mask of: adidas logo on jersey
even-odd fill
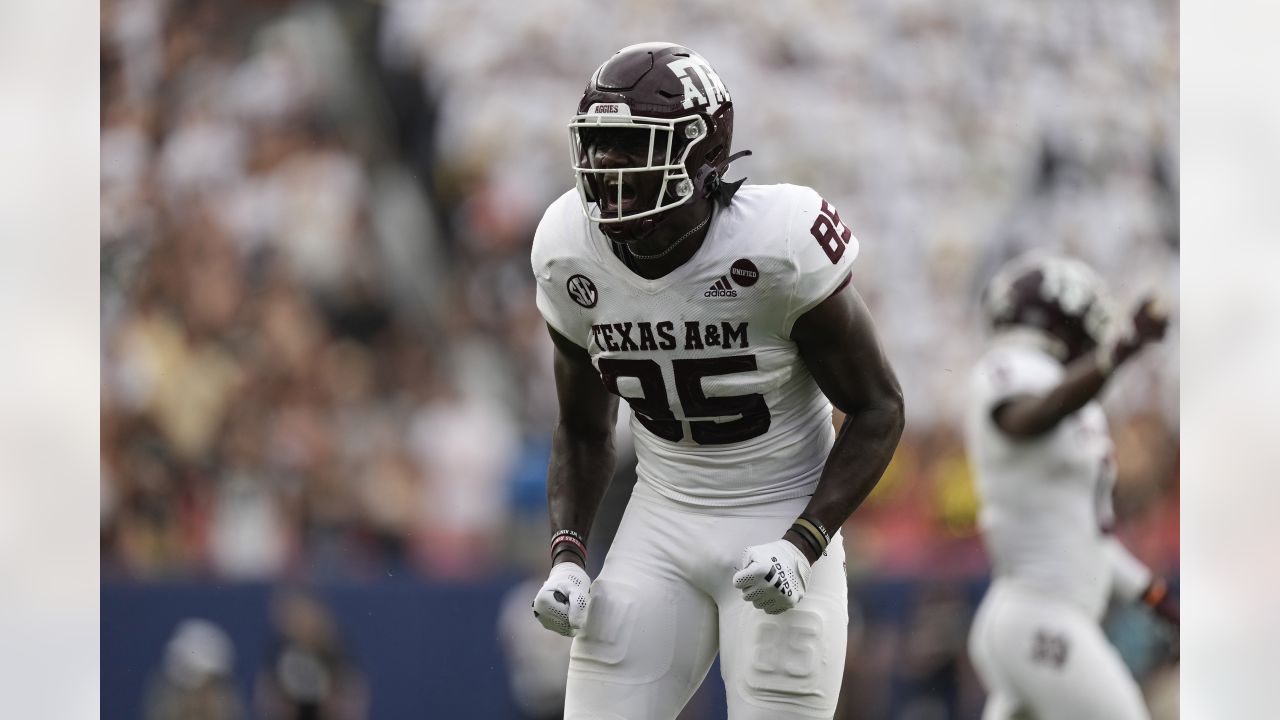
[[[737,290],[733,288],[727,276],[722,276],[704,293],[704,297],[737,297]]]

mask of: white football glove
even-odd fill
[[[547,580],[538,592],[532,604],[534,615],[544,627],[564,636],[577,636],[586,622],[590,601],[590,578],[583,568],[572,562],[561,562],[553,567]]]
[[[743,592],[743,598],[768,614],[778,614],[794,607],[804,595],[811,566],[810,562],[794,544],[784,539],[761,545],[751,546],[744,550],[742,558],[743,567],[733,576],[733,584]]]

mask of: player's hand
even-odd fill
[[[1166,583],[1163,579],[1154,579],[1145,591],[1142,597],[1142,602],[1148,606],[1154,614],[1175,630],[1180,628],[1180,610],[1177,602],[1168,591]]]
[[[1153,297],[1147,297],[1138,305],[1131,318],[1133,331],[1131,335],[1134,341],[1144,344],[1159,341],[1165,336],[1169,321],[1167,312],[1159,302]]]
[[[586,622],[590,601],[590,578],[583,568],[572,562],[560,562],[553,567],[547,580],[537,594],[532,604],[534,615],[544,627],[564,636],[577,636]]]
[[[1168,314],[1161,303],[1154,297],[1147,297],[1140,302],[1132,314],[1128,328],[1111,349],[1110,365],[1114,367],[1123,363],[1145,346],[1163,339],[1168,329]]]
[[[749,547],[744,550],[742,558],[742,567],[733,577],[733,585],[742,591],[744,599],[768,614],[778,614],[794,607],[804,595],[811,566],[810,562],[794,544],[787,540],[779,540],[771,543]]]

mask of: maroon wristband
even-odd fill
[[[568,551],[574,552],[580,556],[585,566],[587,559],[587,550],[585,544],[575,536],[579,534],[570,531],[562,531],[554,536],[551,543],[551,553],[553,560],[561,548]]]

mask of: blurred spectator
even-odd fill
[[[276,638],[266,665],[259,671],[255,692],[255,710],[263,720],[362,720],[368,713],[368,693],[362,674],[341,643],[328,610],[318,599],[302,591],[288,590],[278,596],[272,611]]]
[[[455,577],[474,577],[491,573],[500,547],[507,514],[508,477],[515,459],[517,439],[511,417],[481,397],[467,393],[457,384],[443,381],[436,384],[435,395],[414,414],[408,431],[412,450],[421,467],[430,468],[420,501],[428,529],[423,550],[427,567],[440,574]]]
[[[230,639],[222,629],[209,621],[194,618],[184,620],[176,627],[166,647],[162,667],[146,693],[146,720],[240,720],[247,717],[242,703],[235,691],[232,678],[234,673],[234,650]]]
[[[513,698],[524,720],[553,720],[562,718],[569,660],[570,638],[547,632],[533,617],[529,606],[530,600],[540,588],[543,579],[539,576],[515,585],[504,597],[497,627]]]

